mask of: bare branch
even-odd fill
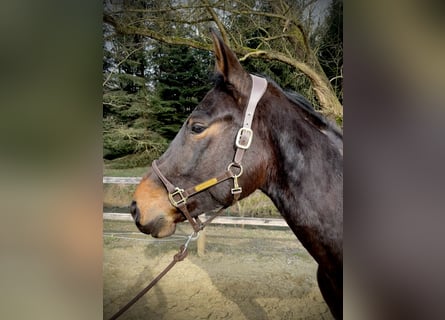
[[[343,76],[341,75],[337,76],[336,76],[330,79],[329,81],[332,83],[332,81],[336,80],[337,79],[343,78]]]
[[[141,50],[141,47],[139,47],[133,50],[124,57],[116,66],[116,68],[117,68],[123,64],[131,55],[140,50]],[[105,85],[110,79],[113,74],[113,72],[110,72],[107,77],[105,81],[103,82],[102,86],[106,86]]]
[[[309,42],[305,21],[300,21],[300,13],[311,6],[316,0],[298,1],[299,6],[286,0],[268,1],[269,9],[262,11],[257,7],[252,7],[242,0],[217,0],[197,0],[189,2],[180,2],[181,4],[164,8],[142,9],[127,8],[123,11],[110,13],[105,12],[103,18],[104,22],[113,26],[115,31],[120,34],[137,35],[172,45],[183,45],[198,49],[211,51],[213,48],[208,37],[198,40],[189,37],[172,35],[181,33],[170,27],[172,23],[182,28],[191,27],[189,31],[202,32],[203,27],[208,28],[208,22],[213,21],[217,26],[224,41],[230,40],[232,50],[240,57],[240,61],[255,58],[282,62],[303,73],[310,81],[314,95],[325,113],[337,116],[342,114],[342,107],[337,98],[331,82],[342,76],[337,76],[329,80],[322,68],[316,52]],[[245,43],[254,43],[255,49],[250,48]],[[104,84],[111,78],[109,74]]]
[[[209,13],[211,16],[213,20],[217,25],[219,30],[220,30],[222,38],[223,38],[224,42],[228,43],[228,39],[227,32],[224,26],[211,6],[208,0],[202,0],[203,4],[204,2],[206,6],[206,9]]]
[[[184,45],[198,49],[207,50],[209,51],[213,49],[212,45],[186,38],[170,36],[167,36],[147,28],[142,28],[130,26],[126,26],[117,22],[114,18],[104,13],[104,21],[112,25],[118,33],[125,34],[130,34],[144,36],[164,43],[176,45]]]

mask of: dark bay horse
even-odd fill
[[[164,154],[156,161],[137,187],[131,207],[131,211],[137,226],[141,231],[154,237],[167,237],[174,233],[178,222],[189,220],[197,231],[200,227],[199,215],[216,209],[229,207],[237,200],[248,196],[258,188],[269,196],[299,240],[318,263],[317,278],[321,292],[335,318],[340,319],[342,315],[343,267],[342,241],[343,227],[343,140],[342,133],[314,111],[309,103],[299,95],[294,96],[286,95],[276,84],[258,77],[249,75],[241,66],[236,56],[216,33],[212,32],[215,47],[217,80],[215,86],[190,115]]]

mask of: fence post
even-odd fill
[[[205,252],[205,245],[206,231],[204,228],[200,233],[200,235],[197,241],[197,252],[199,257],[200,257],[204,256]]]

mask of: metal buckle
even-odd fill
[[[241,164],[238,164],[234,162],[233,162],[231,163],[230,163],[227,169],[227,172],[228,170],[232,177],[232,178],[236,178],[240,177],[243,173],[243,168]],[[239,172],[238,174],[232,171],[233,166],[235,168],[238,168]]]
[[[231,193],[234,195],[242,193],[242,189],[239,185],[238,182],[238,178],[242,173],[242,166],[240,166],[241,171],[240,172],[238,175],[233,175],[234,182],[234,186],[231,190]],[[230,166],[229,167],[230,169]]]
[[[242,193],[242,187],[238,187],[240,186],[233,188],[231,190],[231,194],[233,194],[233,195]]]
[[[177,207],[181,205],[186,204],[187,198],[183,196],[184,189],[181,189],[177,187],[175,189],[176,191],[168,194],[169,199],[173,206]],[[177,195],[181,196],[179,197],[181,198],[177,201],[173,198]]]
[[[253,131],[249,128],[243,127],[241,128],[240,128],[237,134],[236,141],[236,146],[239,148],[244,149],[248,149],[250,146],[252,141],[253,135]],[[248,135],[246,143],[242,143],[241,138],[243,134],[247,134]]]

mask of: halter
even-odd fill
[[[198,217],[194,218],[191,216],[187,208],[187,202],[188,198],[200,192],[229,179],[233,179],[233,188],[230,190],[234,198],[233,204],[238,201],[243,188],[238,183],[238,178],[243,174],[243,168],[241,163],[245,152],[251,145],[253,134],[251,127],[256,107],[259,101],[266,91],[267,86],[267,82],[264,78],[258,77],[254,75],[250,75],[252,79],[252,87],[247,107],[244,113],[243,127],[240,128],[235,139],[236,150],[233,161],[228,166],[225,172],[219,175],[187,189],[183,189],[175,186],[162,174],[157,165],[157,160],[152,161],[152,169],[164,185],[168,192],[168,197],[172,205],[180,210],[191,224],[196,233],[203,229],[210,220],[207,220],[205,224],[200,221]]]

